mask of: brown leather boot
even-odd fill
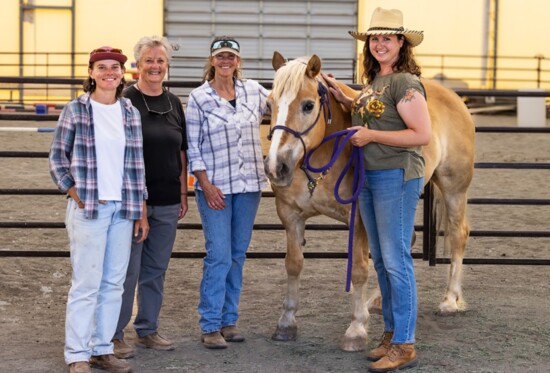
[[[201,335],[201,341],[204,347],[208,348],[209,349],[223,349],[227,348],[227,344],[225,340],[219,331],[216,332],[214,332]]]
[[[237,328],[236,326],[225,326],[227,327],[222,327],[221,332],[221,334],[227,342],[242,342],[246,339],[245,338],[240,332]]]
[[[76,362],[69,364],[69,373],[92,373],[92,371],[88,362],[86,361],[79,361],[81,362]]]
[[[92,356],[90,359],[90,364],[98,368],[103,369],[109,372],[114,373],[128,373],[132,371],[132,367],[130,363],[123,359],[119,359],[114,356],[114,354],[107,354],[103,355]]]
[[[367,356],[367,360],[374,362],[377,361],[386,355],[390,348],[391,340],[393,336],[393,332],[384,332],[383,335],[382,340],[378,346],[374,349],[369,352]]]
[[[128,359],[134,357],[135,353],[134,349],[128,344],[126,343],[124,339],[114,339],[112,340],[114,347],[114,354],[116,358],[121,359]]]
[[[375,373],[382,373],[411,368],[417,365],[416,353],[414,344],[391,344],[388,353],[378,361],[371,364],[368,369],[368,372]]]
[[[153,333],[139,338],[136,344],[139,346],[156,350],[163,351],[171,351],[175,349],[174,344],[170,341],[163,337],[159,335],[157,331]]]

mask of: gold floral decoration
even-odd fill
[[[361,120],[364,125],[368,125],[372,119],[376,118],[377,119],[381,117],[385,110],[385,106],[383,102],[377,99],[372,99],[364,106],[359,107],[354,114]]]
[[[374,100],[369,101],[367,105],[367,108],[368,112],[373,114],[375,118],[379,119],[385,109],[385,105],[381,101],[377,99],[372,99]]]

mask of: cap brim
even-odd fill
[[[217,49],[211,53],[211,56],[214,56],[220,53],[227,52],[231,53],[239,57],[240,57],[239,51],[236,50],[232,48],[227,47],[224,47]]]
[[[94,62],[102,60],[115,60],[123,64],[127,61],[127,56],[123,55],[125,54],[110,52],[97,52],[90,56],[89,62],[91,63]]]

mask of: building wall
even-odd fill
[[[87,63],[90,50],[107,45],[119,48],[128,56],[127,69],[127,79],[131,79],[133,56],[133,47],[139,38],[145,35],[163,35],[163,1],[107,0],[76,0],[74,10],[74,50],[75,54],[74,64],[71,54],[73,29],[71,8],[72,0],[25,0],[24,4],[45,7],[64,7],[62,8],[42,8],[25,10],[22,33],[23,47],[20,51],[20,0],[2,0],[2,12],[0,12],[0,76],[49,77],[72,77],[81,78],[87,76]],[[35,84],[25,84],[24,88],[17,84],[8,84],[0,83],[0,100],[14,102],[24,97],[27,102],[38,102],[46,100],[58,102],[65,102],[79,93],[67,86]],[[18,52],[23,52],[23,68],[20,72],[20,56]]]
[[[465,77],[469,86],[473,88],[489,87],[487,81],[490,77],[478,72],[480,66],[490,66],[492,61],[478,57],[487,51],[487,5],[490,0],[358,0],[358,30],[367,29],[373,9],[378,6],[401,9],[404,13],[405,26],[425,30],[425,41],[415,49],[425,76],[431,77],[438,72],[443,60],[445,65],[470,66],[471,69],[446,69],[443,73],[450,78]],[[163,6],[168,0],[77,0],[75,12],[75,49],[77,53],[77,65],[85,64],[88,52],[92,49],[106,44],[122,48],[133,62],[132,49],[135,42],[143,35],[162,34],[171,14],[163,15]],[[550,43],[545,42],[546,35],[550,34],[550,23],[546,22],[550,7],[550,2],[546,0],[499,0],[498,56],[524,57],[503,59],[498,62],[498,77],[507,80],[496,88],[531,88],[536,77],[537,61],[536,56],[547,56],[549,61],[542,60],[541,71],[550,76]],[[65,10],[40,9],[26,12],[28,20],[24,24],[24,52],[70,52],[71,28],[70,12]],[[0,76],[19,76],[19,0],[2,0],[2,11],[0,15]],[[71,76],[68,57],[51,56],[27,56],[25,62],[36,64],[31,68],[25,68],[25,75]],[[72,0],[24,0],[28,3],[49,6],[69,6]],[[183,45],[181,53],[195,56],[204,54],[203,50],[197,51],[194,45]],[[219,0],[215,1],[203,0],[210,3],[238,8],[239,1]],[[77,76],[85,76],[87,70],[83,67],[76,71]],[[47,69],[39,64],[64,65]],[[478,56],[474,58],[448,57],[450,55]],[[262,0],[266,4],[270,4],[276,0]],[[323,57],[316,49],[304,53],[317,53]],[[550,87],[549,81],[543,88]],[[359,52],[363,46],[358,45]]]
[[[359,0],[359,28],[363,30],[368,28],[373,10],[379,6],[388,9],[396,8],[403,11],[405,27],[423,30],[425,35],[423,43],[417,47],[415,53],[419,56],[418,60],[423,69],[424,76],[433,77],[443,60],[446,66],[465,66],[467,69],[449,69],[443,72],[450,78],[461,77],[472,77],[464,81],[472,88],[493,88],[490,71],[485,74],[479,71],[480,67],[485,66],[490,69],[493,65],[490,58],[473,57],[486,55],[491,42],[487,23],[492,22],[487,11],[488,5],[496,2],[488,0]],[[546,36],[550,34],[550,24],[547,17],[550,12],[550,0],[499,0],[498,30],[496,30],[498,59],[496,67],[499,84],[496,88],[505,89],[534,88],[538,61],[535,56],[546,56],[549,60],[542,61],[541,69],[546,71],[548,83],[540,85],[550,90],[550,44],[544,41]],[[471,57],[448,57],[451,55],[473,56]],[[362,45],[357,47],[360,52]]]
[[[89,51],[100,46],[107,45],[120,48],[129,56],[129,62],[133,61],[133,46],[140,37],[146,35],[163,35],[163,2],[155,0],[143,2],[132,0],[77,0],[75,7],[75,48],[77,65],[86,64]],[[71,53],[71,11],[63,9],[36,9],[26,11],[23,26],[24,41],[23,46],[25,53]],[[1,56],[3,64],[18,62],[19,42],[19,8],[20,0],[2,0],[2,12],[0,12],[0,27],[2,38],[0,38],[0,52],[4,52]],[[47,72],[44,67],[36,66],[28,69],[25,73],[32,76],[70,76],[70,68],[66,66],[62,67],[51,67]],[[46,57],[42,55],[24,57],[28,63],[44,64],[47,57],[50,64],[66,64],[71,61],[68,56],[56,56],[52,55]],[[30,4],[38,6],[71,6],[72,0],[25,0]],[[11,66],[0,66],[0,75],[18,75],[18,68]],[[86,68],[81,68],[76,75],[81,76],[86,75]],[[14,53],[8,56],[4,53]]]

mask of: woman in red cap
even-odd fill
[[[121,304],[124,280],[129,259],[132,235],[145,239],[148,233],[145,201],[147,197],[145,182],[140,114],[127,99],[120,97],[124,86],[124,64],[127,59],[121,50],[109,47],[102,47],[91,51],[89,59],[88,77],[83,84],[85,93],[67,104],[61,114],[54,134],[49,157],[49,165],[51,177],[60,191],[67,194],[68,200],[65,221],[69,239],[72,270],[72,281],[68,296],[66,312],[66,331],[64,357],[71,373],[91,372],[90,363],[111,372],[122,373],[132,371],[130,363],[114,357],[111,339],[115,331]]]

